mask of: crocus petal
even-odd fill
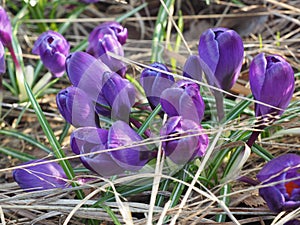
[[[119,174],[124,173],[125,169],[118,165],[112,157],[110,152],[106,151],[107,148],[106,145],[108,137],[108,130],[92,127],[83,127],[79,128],[72,132],[70,140],[71,140],[71,147],[74,153],[78,155],[85,154],[80,157],[83,164],[87,168],[93,171],[102,176],[110,176]]]
[[[284,202],[285,201],[284,197],[277,188],[270,186],[271,187],[266,187],[259,189],[259,193],[261,197],[265,200],[269,208],[274,212],[280,212],[283,210]]]
[[[174,77],[171,75],[164,73],[164,71],[169,72],[170,72],[168,68],[163,64],[159,63],[154,63],[150,65],[153,68],[145,68],[142,72],[140,80],[140,82],[144,90],[149,103],[153,109],[160,103],[160,97],[162,92],[166,89],[170,87],[174,84]],[[161,71],[157,71],[154,69],[157,69]]]
[[[241,38],[234,30],[229,30],[225,32],[220,34],[217,39],[219,46],[219,61],[215,72],[215,76],[219,83],[220,87],[225,90],[229,90],[233,85],[236,81],[239,75],[242,66],[244,51],[243,43]]]
[[[69,187],[69,183],[67,182],[67,178],[61,166],[56,162],[48,162],[45,160],[33,160],[27,162],[23,164],[24,168],[20,168],[13,171],[13,177],[20,187],[26,191],[33,191],[49,189],[58,188],[64,188]],[[44,162],[43,164],[35,165],[28,165],[31,164],[40,163]]]
[[[135,90],[133,86],[128,80],[124,79],[117,75],[118,74],[112,73],[110,74],[106,73],[103,77],[103,85],[102,90],[103,96],[109,104],[111,108],[111,118],[114,120],[120,120],[124,121],[128,123],[129,121],[129,115],[131,111],[131,107],[132,107],[135,101]]]
[[[260,95],[263,85],[265,78],[266,69],[267,63],[264,53],[260,53],[254,58],[250,65],[249,72],[249,79],[251,87],[251,92],[252,90],[253,95],[256,99],[260,99]]]
[[[217,66],[219,59],[220,54],[219,53],[219,46],[217,41],[215,38],[215,34],[213,30],[209,29],[203,33],[200,38],[198,50],[200,59],[200,63],[203,70],[206,74],[209,79],[210,83],[211,84],[215,83],[214,77],[215,71],[216,73]]]
[[[182,116],[182,118],[192,120],[199,123],[202,119],[204,115],[205,104],[200,94],[199,86],[195,83],[188,81],[183,80],[176,83],[175,87],[168,88],[162,92],[160,102],[165,113],[167,113],[169,117],[176,116]]]
[[[107,34],[115,36],[116,38],[120,43],[120,44],[124,45],[126,42],[128,34],[127,29],[117,22],[113,21],[109,21],[111,22],[106,22],[101,24],[95,28],[93,30],[90,34],[88,39],[89,43],[88,52],[92,51],[93,45],[97,45],[98,41],[103,38],[104,35]]]
[[[102,85],[102,78],[104,73],[111,72],[109,68],[102,62],[98,60],[89,54],[84,52],[76,52],[69,55],[66,61],[67,71],[68,76],[71,82],[74,86],[79,88],[83,90],[93,101],[97,101],[99,93],[101,95]]]
[[[257,175],[258,180],[262,182],[267,179],[276,174],[279,174],[285,170],[289,167],[291,168],[298,169],[300,168],[300,156],[295,154],[285,154],[270,161],[263,167]]]
[[[119,42],[114,36],[109,35],[105,34],[101,40],[100,39],[97,46],[95,46],[94,52],[94,56],[99,59],[105,64],[113,71],[124,77],[126,72],[126,64],[120,60],[115,58],[113,57],[115,56],[110,56],[109,53],[112,53],[119,56],[124,56],[124,52],[122,46]]]
[[[177,138],[173,140],[169,140],[163,141],[162,146],[166,154],[174,163],[179,164],[184,164],[192,160],[196,157],[200,157],[204,155],[209,142],[208,137],[204,132],[201,126],[192,120],[183,119],[182,117],[178,116],[173,116],[175,117],[170,117],[161,129],[160,134],[164,139],[168,137],[169,139]]]
[[[57,105],[60,112],[67,122],[71,124],[76,127],[89,126],[97,126],[96,122],[95,117],[94,105],[91,100],[86,94],[85,92],[80,89],[72,86],[62,90],[57,94],[56,99]]]
[[[6,69],[5,58],[5,51],[3,46],[1,42],[0,43],[0,74],[1,74],[5,73]]]
[[[184,65],[183,70],[183,76],[196,80],[201,82],[202,80],[202,70],[200,62],[200,57],[197,55],[193,55],[189,56]]]
[[[139,146],[132,146],[136,143],[142,141],[142,138],[131,128],[130,128],[128,124],[122,121],[116,121],[112,126],[109,131],[108,138],[108,146],[110,149],[117,148],[121,148],[110,152],[115,161],[121,166],[127,170],[134,171],[141,169],[150,159],[152,159],[151,153],[145,145]]]
[[[0,40],[5,47],[8,47],[12,45],[12,30],[10,20],[6,12],[3,7],[0,6]]]

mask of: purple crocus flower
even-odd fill
[[[183,70],[183,76],[186,77],[193,79],[197,81],[202,81],[202,70],[200,62],[200,57],[197,55],[192,55],[190,56],[189,56],[184,65]]]
[[[271,211],[278,212],[296,209],[296,208],[300,207],[300,175],[299,171],[300,167],[300,156],[295,154],[286,154],[273,159],[267,163],[257,175],[257,179],[261,182],[262,185],[268,185],[259,189],[259,193],[264,199]]]
[[[66,188],[70,186],[68,182],[67,183],[67,178],[61,166],[56,162],[48,162],[45,160],[32,160],[23,164],[24,168],[15,169],[13,172],[13,177],[20,187],[26,191],[33,191],[49,189],[58,188]],[[40,163],[44,162],[43,164],[35,165],[28,165],[31,164]]]
[[[10,20],[6,12],[3,7],[0,6],[0,40],[5,47],[10,47],[12,44],[12,30]]]
[[[95,28],[93,30],[90,34],[88,40],[90,45],[88,48],[88,52],[93,51],[92,47],[93,45],[96,46],[99,41],[99,40],[103,39],[104,35],[108,35],[106,34],[113,36],[118,40],[121,45],[124,45],[126,42],[128,35],[127,29],[117,22],[113,21],[109,22],[106,22],[101,24]]]
[[[175,117],[170,117],[161,129],[160,133],[161,137],[171,139],[166,141],[163,141],[162,146],[165,152],[166,156],[170,158],[174,163],[179,164],[184,164],[192,160],[197,157],[201,157],[205,154],[209,141],[207,134],[205,134],[203,128],[199,124],[192,120],[184,119],[180,116],[173,116]]]
[[[169,88],[175,83],[174,78],[173,76],[165,73],[163,71],[170,72],[168,68],[163,64],[155,62],[149,66],[153,68],[146,68],[142,71],[141,75],[140,82],[145,91],[146,96],[150,105],[153,110],[160,102],[160,97],[162,93],[165,89]],[[161,71],[157,71],[154,69],[157,69]]]
[[[200,64],[207,78],[209,84],[215,86],[224,90],[229,90],[233,85],[236,81],[240,72],[242,66],[244,51],[243,43],[241,38],[235,31],[224,28],[214,28],[206,30],[201,36],[199,43],[198,50],[200,58]]]
[[[72,86],[62,90],[57,94],[56,98],[56,102],[59,110],[62,115],[66,121],[76,127],[91,126],[97,126],[95,118],[95,114],[94,105],[91,100],[84,91],[79,88]]]
[[[175,116],[182,116],[182,118],[192,120],[198,123],[200,123],[204,115],[205,105],[203,100],[200,94],[199,85],[191,81],[180,80],[172,87],[168,88],[162,92],[160,102],[165,113],[170,117]]]
[[[54,31],[49,30],[41,34],[38,38],[34,45],[32,52],[36,54],[40,55],[42,61],[46,68],[48,68],[55,77],[60,77],[64,74],[66,57],[69,53],[70,47],[69,43],[66,40],[61,34]]]
[[[92,101],[96,102],[96,111],[101,115],[110,117],[114,120],[122,120],[128,122],[129,118],[130,109],[135,100],[135,90],[132,84],[128,80],[124,79],[112,71],[102,62],[87,53],[81,52],[77,52],[72,54],[68,57],[66,62],[67,66],[67,73],[70,80],[73,85],[83,90],[89,97]]]
[[[79,88],[85,91],[93,100],[97,100],[97,95],[98,97],[100,90],[101,92],[102,84],[101,86],[103,74],[107,72],[112,72],[104,63],[87,53],[83,52],[76,52],[69,55],[66,60],[66,70],[68,77],[70,81],[74,86]]]
[[[5,51],[3,46],[1,42],[0,43],[0,74],[3,74],[4,73],[6,69],[5,58]]]
[[[262,116],[267,116],[271,114],[274,116],[282,114],[289,104],[293,94],[294,90],[295,83],[294,78],[294,73],[292,67],[281,57],[277,55],[271,55],[265,57],[264,52],[256,56],[251,63],[249,70],[249,76],[250,84],[254,99],[273,106],[282,109],[279,110],[266,106],[259,104],[255,104],[255,114],[257,117]]]
[[[105,64],[113,71],[117,73],[121,76],[124,77],[126,73],[127,67],[126,69],[126,64],[118,59],[114,58],[114,57],[109,55],[109,52],[123,57],[124,56],[124,52],[122,46],[119,42],[115,37],[111,35],[105,34],[103,38],[102,39],[98,41],[97,46],[94,46],[94,52],[93,56],[99,59]]]
[[[128,123],[129,121],[129,115],[131,111],[131,107],[135,104],[135,89],[133,85],[127,80],[122,78],[117,74],[112,72],[112,73],[107,72],[103,74],[102,81],[102,88],[99,94],[97,99],[96,110],[100,115],[107,116],[114,120],[120,120],[124,121]]]
[[[71,147],[74,153],[78,155],[83,154],[89,154],[87,155],[82,155],[80,158],[83,164],[89,169],[102,176],[111,176],[120,174],[127,170],[132,171],[140,170],[149,160],[153,158],[152,153],[148,150],[146,146],[134,146],[134,142],[142,141],[142,139],[129,125],[122,121],[116,121],[109,130],[92,127],[84,127],[76,129],[71,136]]]
[[[89,44],[87,51],[95,57],[100,59],[104,63],[113,71],[119,74],[124,78],[126,71],[126,64],[123,62],[109,55],[108,51],[109,52],[124,57],[124,52],[122,46],[126,42],[127,36],[127,29],[122,27],[119,23],[115,22],[106,22],[96,27],[91,33],[88,40]]]

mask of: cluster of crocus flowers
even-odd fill
[[[162,63],[152,63],[150,67],[143,70],[141,76],[140,81],[145,91],[146,96],[150,105],[153,109],[159,105],[161,105],[163,112],[167,114],[168,119],[161,129],[160,134],[162,138],[162,149],[167,157],[175,163],[181,165],[185,164],[195,159],[204,155],[209,142],[208,136],[200,124],[204,115],[205,104],[200,94],[200,90],[199,85],[192,81],[180,80],[175,82],[174,77],[170,74],[170,70]],[[183,72],[184,75],[188,74],[194,77],[197,73],[195,64],[190,62],[199,62],[197,57],[190,57],[187,61],[185,67],[187,70]]]
[[[83,52],[76,52],[69,55],[66,61],[67,74],[73,86],[65,89],[59,92],[56,99],[59,110],[64,118],[70,123],[76,127],[91,126],[100,126],[97,123],[99,116],[107,117],[114,121],[121,120],[129,123],[129,116],[135,100],[135,90],[132,84],[127,80],[112,71],[101,61],[87,53]]]
[[[42,61],[45,67],[50,70],[54,77],[60,77],[64,74],[65,70],[65,66],[66,56],[69,54],[70,46],[66,39],[59,33],[54,31],[49,30],[41,34],[38,38],[34,44],[32,51],[35,54],[40,55]]]

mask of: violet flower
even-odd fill
[[[87,52],[91,54],[95,57],[99,59],[109,67],[113,71],[119,74],[124,78],[126,71],[126,64],[118,59],[117,59],[112,56],[110,56],[108,52],[124,57],[124,52],[122,46],[126,42],[127,36],[127,29],[122,27],[119,23],[115,22],[107,22],[100,25],[93,30],[90,35],[88,40],[89,44]]]
[[[3,46],[1,42],[0,43],[0,74],[1,74],[5,73],[6,69],[5,58],[5,51]]]
[[[271,114],[274,116],[282,114],[289,104],[293,94],[294,90],[295,83],[294,78],[294,73],[292,67],[281,57],[277,55],[271,55],[265,57],[264,52],[256,56],[251,63],[249,70],[249,76],[250,84],[254,99],[273,106],[282,109],[280,110],[276,109],[263,105],[259,104],[255,104],[255,114],[258,118],[260,116],[264,117],[269,115],[267,114]]]
[[[113,71],[119,74],[120,76],[125,77],[126,72],[127,68],[126,69],[126,64],[118,59],[117,59],[112,56],[110,56],[108,52],[115,54],[119,56],[124,56],[124,52],[122,47],[118,40],[113,36],[111,35],[104,35],[104,36],[97,44],[97,46],[94,46],[94,52],[93,56],[99,59],[105,64]]]
[[[167,140],[162,142],[162,147],[165,152],[166,156],[170,158],[174,163],[179,164],[184,164],[198,157],[202,157],[205,153],[209,143],[209,140],[207,134],[205,134],[203,128],[199,124],[192,120],[184,119],[180,116],[176,116],[168,119],[167,121],[161,129],[160,134],[163,139],[167,138],[173,140]]]
[[[38,38],[34,45],[32,52],[36,54],[40,55],[42,61],[46,68],[48,68],[55,77],[60,77],[64,74],[66,57],[69,53],[70,47],[69,43],[66,40],[61,34],[54,31],[49,30],[41,34]]]
[[[193,79],[197,81],[202,81],[202,70],[200,62],[200,57],[197,55],[192,55],[190,56],[189,56],[184,65],[183,70],[183,76],[186,77]]]
[[[253,60],[250,65],[249,72],[249,77],[251,89],[255,100],[259,101],[266,104],[279,108],[279,109],[272,108],[255,102],[255,113],[256,117],[261,117],[262,120],[257,123],[258,129],[262,129],[274,122],[277,116],[281,116],[286,108],[287,108],[293,95],[295,83],[294,78],[294,74],[293,70],[289,64],[281,57],[277,55],[273,55],[265,57],[264,52],[256,56]],[[259,135],[261,131],[253,131],[250,137],[246,143],[251,147]]]
[[[142,141],[142,139],[129,125],[122,121],[116,121],[109,130],[92,127],[84,127],[76,129],[71,136],[71,147],[74,153],[78,155],[83,154],[89,154],[87,155],[82,155],[80,158],[83,164],[89,169],[102,176],[109,176],[121,174],[125,171],[136,171],[141,169],[147,162],[153,158],[152,152],[149,151],[146,146],[134,146],[134,142]]]
[[[67,183],[67,178],[61,166],[56,162],[48,162],[45,160],[32,160],[22,164],[25,168],[18,168],[13,171],[13,177],[20,187],[26,191],[33,191],[49,189],[60,188],[66,188],[70,186],[68,182]],[[46,162],[38,165],[28,165],[30,164],[39,163]]]
[[[109,35],[113,36],[118,40],[121,45],[124,45],[126,42],[128,35],[127,29],[117,22],[113,21],[109,22],[106,22],[101,24],[95,28],[93,30],[90,34],[88,40],[90,45],[94,45],[95,47],[99,41],[99,40],[103,39],[104,35],[108,34]],[[89,48],[92,46],[88,46],[88,51],[93,51],[93,50]]]
[[[180,80],[172,87],[168,88],[163,91],[160,98],[160,102],[164,111],[169,117],[176,116],[182,116],[183,119],[187,119],[195,121],[196,123],[200,123],[204,115],[205,105],[203,100],[200,94],[199,85],[191,81]]]
[[[118,75],[110,70],[105,64],[87,53],[81,52],[76,52],[70,55],[69,55],[66,61],[67,67],[67,73],[70,80],[73,85],[83,90],[92,101],[96,103],[96,111],[100,114],[111,118],[114,120],[122,120],[128,122],[131,107],[134,103],[135,99],[135,90],[132,84],[127,80],[122,78]]]
[[[242,66],[244,51],[243,43],[241,38],[235,31],[224,28],[214,28],[206,30],[201,36],[199,43],[198,50],[200,58],[200,64],[207,78],[209,84],[215,86],[224,90],[229,90],[233,85],[236,81],[239,75]]]
[[[96,123],[95,112],[94,107],[95,107],[91,100],[84,91],[79,88],[72,86],[62,90],[57,94],[56,98],[56,102],[59,110],[62,115],[66,121],[76,127],[91,126],[98,126]]]
[[[261,185],[268,185],[259,189],[259,193],[263,198],[266,202],[271,211],[278,213],[282,211],[287,211],[295,209],[300,207],[300,175],[299,171],[300,167],[300,156],[295,154],[286,154],[273,159],[267,163],[257,175],[257,179],[261,182]]]
[[[3,7],[0,6],[0,41],[2,42],[3,46],[8,47],[12,47],[12,29],[11,25],[10,20],[6,12]]]
[[[74,52],[67,57],[66,62],[66,70],[68,77],[70,81],[74,86],[79,88],[86,92],[88,96],[92,98],[93,100],[97,100],[98,95],[102,88],[102,80],[103,74],[107,72],[112,72],[104,63],[87,53],[83,52]]]
[[[102,88],[98,96],[96,103],[96,111],[101,115],[109,117],[113,120],[120,120],[124,121],[128,123],[129,121],[129,115],[131,111],[131,107],[135,104],[135,89],[133,85],[127,80],[122,78],[115,73],[111,72],[111,73],[107,72],[103,74],[103,75],[101,84]]]
[[[149,66],[155,68],[154,69],[151,68],[146,68],[142,71],[140,81],[141,84],[144,89],[147,98],[149,103],[153,110],[160,102],[160,97],[162,93],[165,89],[169,88],[175,83],[174,78],[173,76],[165,73],[163,71],[170,72],[168,68],[163,64],[157,62],[152,64]],[[160,71],[153,70],[155,69],[162,70]]]

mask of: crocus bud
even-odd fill
[[[120,120],[124,121],[128,123],[129,121],[129,115],[131,111],[131,107],[134,105],[135,99],[135,89],[133,85],[127,80],[122,78],[115,73],[106,72],[103,75],[101,84],[102,88],[99,93],[96,106],[96,110],[100,115],[107,116],[114,120]]]
[[[159,63],[154,63],[149,66],[153,68],[145,68],[142,72],[140,80],[140,82],[144,90],[149,103],[153,110],[160,102],[160,97],[162,92],[167,88],[171,87],[174,83],[174,77],[171,75],[164,73],[164,71],[169,72],[170,72],[168,68],[163,64]],[[157,69],[161,71],[154,70]]]
[[[259,189],[259,193],[263,198],[266,202],[269,208],[273,211],[277,213],[284,211],[289,211],[300,207],[300,175],[299,171],[300,167],[300,156],[295,154],[286,154],[273,159],[266,164],[257,175],[258,180],[261,182],[261,185],[267,185]]]
[[[66,57],[69,53],[70,47],[69,43],[66,40],[61,34],[54,31],[49,30],[41,34],[38,38],[34,45],[32,52],[36,54],[40,55],[42,61],[46,68],[48,68],[55,77],[60,77],[64,74]]]
[[[171,139],[162,142],[162,146],[166,156],[170,158],[174,163],[179,164],[184,164],[192,160],[197,157],[200,157],[204,155],[208,145],[209,141],[207,134],[205,134],[203,128],[197,123],[192,120],[183,119],[183,118],[179,116],[170,117],[161,129],[160,134],[163,139]]]
[[[127,69],[125,63],[118,59],[114,58],[114,57],[109,55],[109,53],[112,53],[122,57],[124,56],[124,52],[122,46],[117,39],[113,35],[105,34],[101,40],[100,38],[96,45],[92,46],[90,43],[89,48],[93,54],[92,55],[98,59],[99,59],[105,64],[113,71],[124,77]]]
[[[4,73],[6,69],[5,58],[5,51],[3,46],[1,42],[0,43],[0,74],[3,74]]]
[[[90,34],[88,39],[89,43],[88,51],[92,51],[93,50],[89,48],[93,46],[93,45],[96,46],[99,41],[99,40],[103,39],[104,35],[108,34],[109,35],[113,36],[118,40],[121,45],[125,44],[127,39],[128,35],[127,29],[117,22],[113,21],[110,22],[106,22],[101,24],[95,28],[93,30]]]
[[[136,171],[142,168],[149,160],[153,158],[151,153],[146,146],[134,146],[134,142],[142,141],[142,138],[124,122],[120,121],[116,121],[109,130],[92,127],[84,127],[76,129],[71,136],[71,148],[76,155],[83,154],[80,158],[83,164],[89,169],[102,176],[111,176],[120,174],[127,170],[132,171]]]
[[[33,191],[49,189],[58,188],[65,188],[69,187],[69,183],[67,182],[67,178],[61,166],[56,162],[48,162],[45,160],[33,160],[27,162],[23,164],[24,168],[15,169],[13,172],[13,177],[20,187],[26,191]],[[43,164],[33,165],[36,163],[41,163]]]
[[[170,117],[175,116],[182,116],[183,119],[187,119],[192,120],[198,123],[200,123],[204,115],[205,105],[203,100],[200,94],[199,85],[191,81],[180,80],[173,85],[174,86],[163,91],[161,95],[160,102],[165,113]]]
[[[192,55],[190,56],[189,56],[184,65],[183,70],[183,76],[186,77],[193,79],[197,81],[202,81],[202,69],[200,63],[200,57],[197,55]]]
[[[59,110],[62,115],[66,121],[76,127],[91,126],[97,126],[95,121],[95,114],[94,105],[91,100],[84,91],[76,87],[72,86],[62,90],[57,94],[56,98],[56,102]]]
[[[120,24],[116,22],[106,22],[96,27],[91,33],[88,40],[89,44],[87,51],[95,57],[101,59],[101,61],[105,63],[111,70],[119,74],[124,78],[126,71],[126,64],[112,56],[110,56],[108,52],[110,52],[119,56],[124,56],[124,52],[122,46],[126,41],[128,35],[127,33],[127,29]]]
[[[277,55],[272,55],[265,57],[264,52],[256,56],[251,63],[249,70],[249,77],[251,89],[255,100],[268,104],[281,109],[281,110],[276,109],[263,105],[256,103],[255,106],[255,116],[267,116],[272,114],[272,116],[281,115],[287,107],[292,97],[294,90],[295,81],[294,80],[294,74],[293,70],[289,64],[281,57]]]
[[[224,28],[213,28],[209,29],[202,34],[200,38],[198,49],[200,59],[200,63],[203,70],[206,75],[208,83],[224,90],[229,90],[233,85],[236,81],[240,72],[242,66],[244,51],[243,43],[241,38],[235,31]]]
[[[5,47],[8,47],[12,45],[12,30],[10,20],[5,10],[0,5],[0,40]]]

